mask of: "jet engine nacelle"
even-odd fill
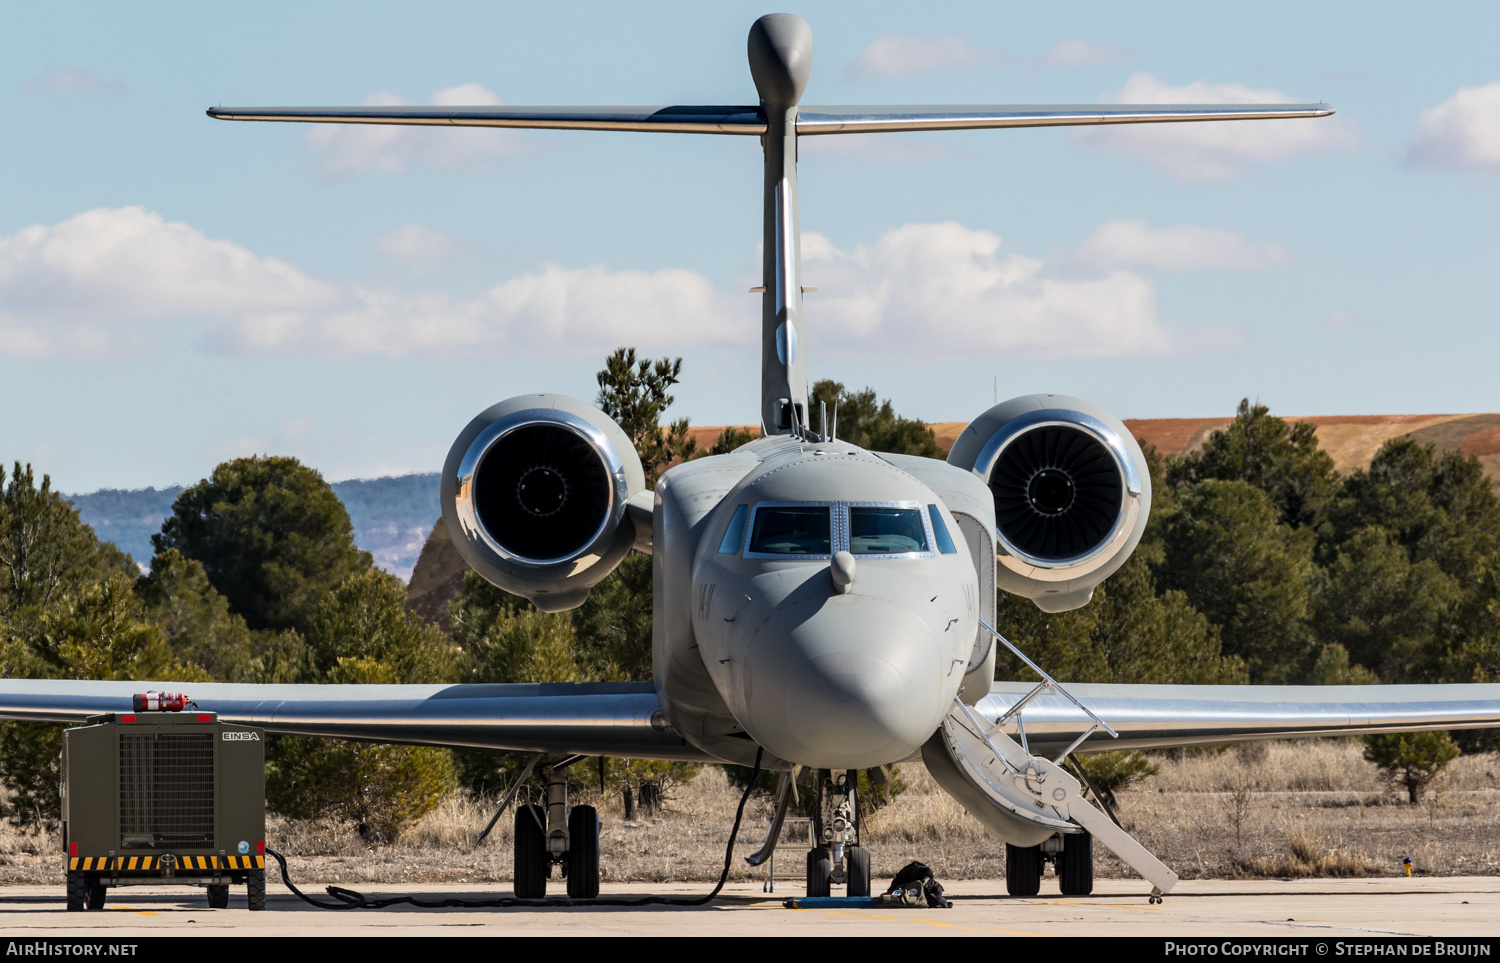
[[[474,570],[496,586],[529,599],[542,611],[563,611],[581,605],[594,585],[619,565],[637,539],[626,510],[627,499],[644,490],[644,473],[630,438],[605,413],[584,401],[552,393],[515,397],[490,407],[472,420],[453,444],[440,477],[444,522],[457,549]]]
[[[1078,608],[1091,600],[1094,588],[1124,563],[1140,540],[1150,512],[1150,474],[1138,443],[1117,419],[1092,403],[1062,395],[1029,395],[998,404],[974,420],[959,437],[948,457],[949,464],[974,471],[991,489],[996,517],[998,588],[1030,599],[1045,612],[1060,612]]]

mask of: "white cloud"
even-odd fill
[[[1337,117],[1333,118],[1114,125],[1076,129],[1075,142],[1090,152],[1116,154],[1148,163],[1183,181],[1217,181],[1241,175],[1252,165],[1280,161],[1296,156],[1357,147],[1359,138],[1352,124]],[[1125,103],[1185,104],[1292,103],[1297,99],[1279,90],[1250,88],[1237,84],[1212,84],[1201,81],[1174,87],[1146,73],[1135,73],[1120,90],[1104,96],[1106,102]]]
[[[622,343],[650,351],[732,346],[752,349],[759,339],[759,300],[742,294],[747,277],[726,291],[689,269],[627,270],[547,264],[468,298],[433,289],[330,282],[141,208],[90,210],[58,225],[29,227],[0,239],[0,352],[25,355],[149,350],[165,327],[211,352],[235,355],[360,356],[515,354],[595,356]],[[1077,357],[1163,354],[1224,338],[1223,332],[1183,332],[1161,317],[1150,272],[1264,267],[1286,260],[1281,248],[1246,241],[1233,233],[1186,226],[1152,228],[1138,221],[1105,224],[1076,247],[1044,259],[1005,250],[998,235],[954,223],[905,225],[848,250],[817,233],[803,236],[804,282],[822,289],[808,300],[809,341],[830,356],[898,352],[939,356],[958,351]],[[423,228],[386,236],[395,249],[414,238],[440,244],[448,236]]]
[[[86,70],[63,66],[55,66],[23,85],[22,92],[32,95],[47,93],[83,93],[99,95],[115,95],[124,93],[126,89],[123,84],[116,82],[105,82]]]
[[[842,251],[819,233],[803,236],[803,278],[821,291],[809,300],[810,347],[833,354],[963,354],[1016,352],[1061,357],[1159,354],[1180,348],[1184,340],[1165,325],[1159,315],[1154,287],[1142,276],[1121,269],[1081,279],[1050,275],[1041,259],[1002,253],[1000,236],[954,223],[907,225],[885,233],[873,243]]]
[[[438,291],[410,292],[387,288],[351,287],[346,303],[334,310],[296,311],[225,319],[209,328],[205,343],[210,349],[230,354],[401,355],[416,353],[448,354],[499,351],[592,356],[624,343],[650,350],[677,350],[708,344],[750,344],[756,340],[755,306],[717,290],[707,279],[689,270],[611,271],[599,266],[573,269],[545,264],[541,269],[501,283],[478,297],[463,299]]]
[[[486,171],[500,161],[528,153],[530,148],[520,131],[503,129],[361,124],[315,124],[303,139],[304,146],[320,155],[319,172],[328,177],[344,177],[372,173],[400,174],[419,167],[447,171]],[[478,83],[468,83],[438,90],[428,101],[434,106],[477,106],[500,105],[501,97]],[[397,96],[381,92],[365,98],[367,106],[399,106],[405,102]]]
[[[1280,244],[1251,242],[1235,232],[1189,225],[1151,227],[1143,220],[1119,220],[1104,223],[1076,246],[1048,258],[1049,267],[1066,272],[1094,272],[1118,270],[1138,270],[1154,273],[1212,270],[1227,271],[1256,270],[1288,264],[1293,258]]]
[[[1054,66],[1074,67],[1079,66],[1089,66],[1114,62],[1130,56],[1131,52],[1126,48],[1106,43],[1079,38],[1074,38],[1058,42],[1042,59],[1043,63]]]
[[[1447,100],[1421,113],[1408,156],[1410,162],[1427,167],[1500,173],[1500,80],[1480,87],[1463,88]]]
[[[106,353],[142,345],[139,323],[330,307],[341,298],[335,287],[309,276],[287,262],[258,256],[231,242],[211,239],[185,224],[166,222],[160,215],[138,207],[90,210],[54,226],[32,225],[0,239],[0,346],[11,353],[32,354],[65,349],[87,353]]]
[[[474,298],[458,298],[443,292],[333,283],[318,279],[283,261],[257,255],[229,241],[211,239],[186,224],[170,222],[141,207],[91,210],[54,226],[35,225],[0,239],[0,352],[29,355],[65,352],[103,354],[149,347],[151,327],[173,322],[198,322],[204,347],[221,353],[345,355],[524,350],[594,354],[622,343],[668,349],[707,344],[755,343],[756,326],[753,299],[720,293],[706,278],[687,270],[610,271],[601,267],[567,268],[551,265],[507,281]]]
[[[998,51],[975,46],[971,35],[940,34],[930,37],[915,35],[884,35],[871,42],[849,65],[849,72],[857,76],[874,77],[907,77],[933,72],[940,69],[998,61]]]

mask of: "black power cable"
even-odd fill
[[[753,773],[739,802],[725,854],[723,870],[717,884],[709,894],[699,898],[687,899],[652,896],[633,900],[613,899],[574,899],[562,897],[543,899],[523,899],[512,897],[500,897],[485,899],[423,899],[412,895],[372,899],[356,891],[330,885],[326,890],[335,902],[319,900],[304,893],[290,881],[286,857],[269,847],[264,851],[278,861],[283,882],[295,896],[315,907],[334,910],[353,909],[377,909],[403,904],[421,908],[560,907],[614,906],[625,907],[654,905],[699,906],[706,905],[718,896],[725,884],[732,864],[735,842],[741,823],[744,809],[761,770],[763,749],[758,749]]]

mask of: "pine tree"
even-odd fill
[[[345,579],[371,568],[371,555],[356,548],[348,512],[320,475],[291,457],[253,456],[219,464],[210,477],[180,493],[160,533],[152,539],[157,555],[174,549],[202,565],[213,588],[227,599],[231,608],[254,630],[304,629],[322,600]]]

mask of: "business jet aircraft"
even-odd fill
[[[442,472],[443,516],[464,558],[485,578],[551,612],[574,608],[633,549],[654,555],[653,681],[526,685],[191,685],[201,707],[275,733],[544,753],[548,806],[517,808],[515,892],[523,897],[544,895],[552,864],[563,867],[570,896],[598,895],[598,816],[590,807],[567,807],[566,766],[590,755],[761,765],[782,772],[771,829],[756,863],[775,846],[799,770],[818,770],[819,812],[807,865],[808,894],[870,894],[869,852],[858,843],[854,773],[920,757],[939,783],[1007,844],[1010,892],[1036,894],[1044,860],[1055,862],[1064,893],[1090,891],[1095,837],[1150,881],[1155,901],[1178,877],[1091,804],[1062,762],[1073,751],[1221,743],[1261,738],[1500,726],[1500,685],[1362,687],[1059,685],[1038,666],[1040,685],[994,681],[996,590],[1022,595],[1049,613],[1078,608],[1132,553],[1148,519],[1152,491],[1140,447],[1116,418],[1088,402],[1060,395],[1029,395],[994,406],[968,425],[946,461],[867,451],[837,439],[836,424],[809,407],[796,178],[797,139],[835,134],[1131,123],[1283,120],[1331,115],[1329,105],[801,107],[814,47],[805,21],[782,13],[758,19],[748,35],[749,65],[760,103],[750,106],[211,108],[215,119],[727,134],[759,138],[764,150],[764,260],[760,423],[764,436],[732,453],[676,465],[650,491],[627,435],[592,404],[551,393],[510,398],[478,414],[457,437]],[[72,722],[106,711],[126,711],[147,683],[37,680],[0,682],[0,718]]]

